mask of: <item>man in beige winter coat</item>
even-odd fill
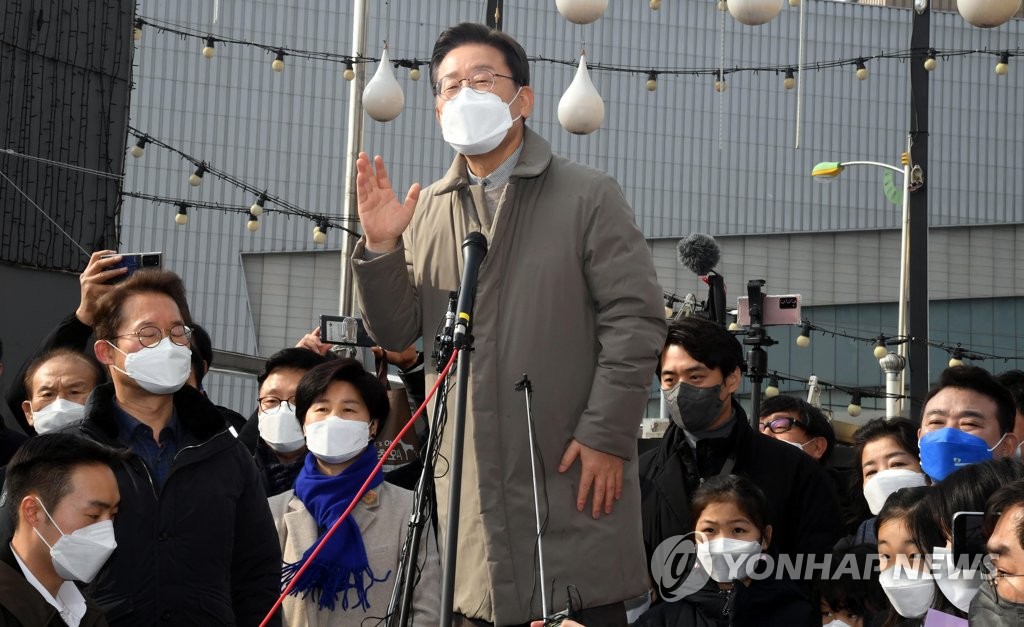
[[[528,434],[524,398],[512,386],[525,372],[534,384],[533,411],[543,475],[541,501],[549,608],[565,609],[569,585],[582,601],[584,625],[625,625],[624,602],[646,592],[647,579],[640,523],[636,439],[666,329],[661,294],[650,253],[619,186],[608,175],[552,155],[548,142],[524,126],[534,103],[525,51],[511,37],[478,24],[461,24],[444,31],[435,44],[431,64],[436,110],[445,140],[459,153],[445,177],[424,190],[413,184],[403,204],[395,196],[381,157],[358,159],[358,204],[364,234],[353,254],[355,279],[368,330],[385,348],[403,348],[422,335],[428,353],[451,292],[458,289],[463,266],[460,244],[469,232],[481,231],[490,244],[479,274],[473,318],[474,349],[469,394],[454,606],[457,624],[519,625],[541,615]],[[441,530],[445,530],[449,477],[437,478]],[[451,459],[450,433],[446,432],[442,455]]]

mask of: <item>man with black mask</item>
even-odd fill
[[[781,554],[827,554],[843,533],[836,495],[827,474],[811,457],[785,443],[756,433],[749,424],[745,411],[732,396],[741,386],[742,346],[732,334],[714,322],[696,318],[686,318],[670,326],[657,371],[672,422],[657,449],[645,453],[640,460],[643,527],[648,557],[665,538],[694,531],[689,504],[695,489],[712,476],[735,474],[749,478],[763,491],[775,512],[770,522],[775,530],[772,543]]]

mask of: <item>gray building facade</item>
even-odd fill
[[[798,65],[799,9],[786,5],[778,18],[760,27],[742,26],[707,2],[665,0],[658,12],[641,2],[611,2],[605,17],[586,27],[567,23],[549,2],[505,1],[503,29],[521,41],[531,57],[536,106],[530,126],[549,139],[556,152],[611,173],[619,180],[650,243],[666,293],[703,292],[695,276],[675,262],[675,242],[693,231],[718,237],[730,301],[742,293],[748,278],[766,278],[769,293],[803,293],[806,316],[822,326],[844,328],[857,335],[895,334],[899,211],[883,194],[880,169],[851,169],[832,185],[819,185],[808,174],[818,161],[862,159],[899,163],[909,125],[909,60],[873,57],[909,49],[911,14],[907,9],[805,0],[805,62],[799,91],[783,89],[783,69]],[[202,40],[158,32],[159,24],[276,47],[348,54],[351,50],[352,6],[316,0],[299,7],[269,2],[222,2],[214,24],[214,3],[186,0],[176,3],[139,3],[139,15],[150,21],[137,45],[130,116],[133,127],[310,212],[340,217],[344,201],[347,86],[341,63],[286,57],[283,73],[271,71],[272,52],[251,46],[218,42],[214,59],[201,57]],[[931,339],[1001,355],[1023,355],[1024,294],[1014,256],[1024,223],[1024,186],[1017,165],[1024,160],[1024,89],[1013,58],[1008,76],[993,74],[998,51],[1020,49],[1022,21],[987,30],[973,28],[954,13],[934,13],[931,39],[940,61],[931,78],[929,190]],[[264,356],[293,343],[338,299],[337,271],[332,272],[343,235],[332,229],[325,248],[314,246],[310,221],[267,212],[257,233],[247,231],[245,213],[192,209],[186,226],[174,224],[174,205],[125,198],[122,216],[122,250],[163,250],[166,264],[186,280],[194,313],[222,351]],[[395,73],[405,92],[406,108],[393,123],[366,121],[364,149],[384,155],[400,194],[414,181],[428,183],[443,174],[453,156],[437,129],[428,77],[413,82],[403,67]],[[386,38],[392,59],[428,59],[433,40],[445,26],[461,21],[482,21],[486,2],[371,2],[366,54],[377,57]],[[794,347],[795,330],[779,328],[780,345],[769,349],[769,368],[800,378],[811,375],[848,387],[872,387],[884,382],[868,346],[817,334],[808,350]],[[187,185],[191,164],[154,146],[140,159],[126,159],[124,190],[167,198],[247,207],[255,198],[209,175],[198,189]],[[591,68],[591,77],[606,102],[602,128],[590,136],[572,136],[557,124],[557,102],[573,77],[581,48],[590,63],[619,69]],[[254,405],[255,387],[250,378],[215,373],[208,386],[214,400],[247,413]],[[724,67],[728,89],[716,93],[710,71]],[[867,57],[868,80],[856,80],[852,61]],[[932,350],[932,377],[949,355]],[[1020,360],[983,364],[995,370],[1024,365]],[[656,92],[645,89],[648,72],[659,72]],[[846,59],[842,67],[818,67]]]

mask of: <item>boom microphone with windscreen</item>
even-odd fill
[[[725,289],[723,277],[713,270],[721,259],[721,251],[716,241],[709,235],[698,233],[694,233],[679,241],[677,246],[678,258],[680,264],[703,278],[709,288],[709,295],[706,303],[702,309],[690,315],[698,315],[716,322],[724,326],[726,324]]]

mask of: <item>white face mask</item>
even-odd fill
[[[971,602],[982,584],[982,578],[980,573],[974,570],[960,569],[955,566],[952,551],[945,547],[934,547],[932,554],[932,568],[936,576],[935,580],[940,590],[947,600],[963,612],[968,612]]]
[[[726,583],[736,580],[743,580],[749,576],[748,570],[753,568],[753,561],[763,550],[761,543],[756,541],[746,541],[723,537],[697,544],[697,557],[702,567],[715,582]]]
[[[260,411],[258,415],[258,427],[260,436],[270,448],[279,453],[290,453],[300,450],[305,444],[305,438],[301,427],[294,411],[288,403],[283,402],[277,407],[267,412]]]
[[[335,416],[331,416],[322,421],[307,425],[305,430],[307,447],[320,461],[330,464],[340,464],[353,458],[365,449],[370,439],[369,424],[360,420],[348,420]]]
[[[441,113],[441,126],[444,139],[458,153],[471,156],[485,154],[495,149],[505,137],[514,122],[510,113],[510,105],[518,96],[520,89],[508,104],[504,103],[499,96],[491,92],[481,94],[468,87],[460,90],[456,96],[445,104]]]
[[[56,572],[63,580],[74,580],[89,584],[118,545],[116,544],[112,520],[100,521],[79,529],[70,534],[64,534],[41,502],[37,499],[44,512],[61,534],[60,538],[51,546],[35,528],[34,530],[41,540],[49,547],[52,562]]]
[[[793,442],[788,440],[781,440],[781,441],[791,445],[803,451],[805,446],[810,443],[810,439],[806,442],[802,443]]]
[[[867,480],[863,488],[863,493],[872,514],[877,515],[881,510],[889,496],[896,491],[903,488],[926,486],[926,476],[920,472],[898,468],[881,470]]]
[[[33,422],[33,427],[38,434],[53,432],[80,420],[84,417],[84,406],[62,398],[58,398],[45,407],[32,412]]]
[[[851,627],[849,624],[839,619],[835,619],[830,622],[823,625],[822,627]]]
[[[926,572],[917,573],[909,569],[897,567],[887,569],[879,574],[879,581],[894,610],[901,616],[905,618],[917,618],[922,617],[933,603],[935,594],[935,582],[930,573]]]
[[[136,352],[127,354],[108,341],[113,348],[126,355],[124,370],[113,366],[116,370],[130,377],[141,387],[152,394],[167,395],[178,391],[188,379],[191,372],[191,348],[177,345],[169,337],[165,337],[153,348],[142,348]]]

